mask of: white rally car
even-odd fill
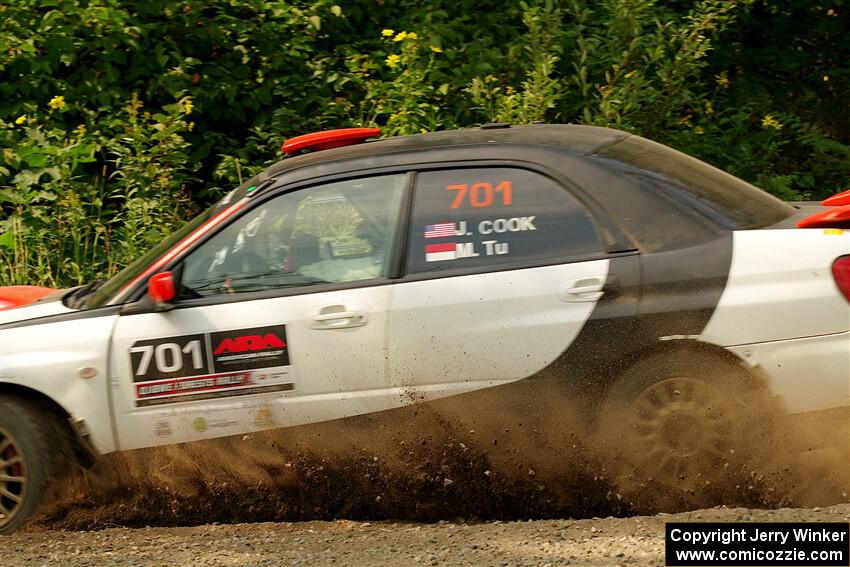
[[[478,393],[498,388],[504,394],[486,400],[524,398],[529,408],[554,387],[579,406],[590,430],[606,430],[625,447],[618,461],[657,486],[686,492],[708,480],[733,448],[733,431],[745,426],[743,400],[759,399],[787,414],[820,414],[845,419],[850,401],[850,231],[850,194],[840,194],[821,207],[794,207],[704,163],[656,143],[615,130],[575,125],[489,126],[365,142],[379,133],[373,129],[348,129],[303,136],[284,143],[284,152],[312,151],[280,161],[239,188],[108,281],[62,291],[27,288],[0,289],[0,302],[27,304],[0,311],[0,533],[12,532],[34,512],[67,453],[82,457],[336,419],[453,397],[460,404],[479,404]]]

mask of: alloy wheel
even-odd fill
[[[0,528],[11,522],[22,507],[26,498],[28,486],[26,460],[15,439],[7,430],[0,428]]]
[[[685,377],[674,377],[657,382],[643,390],[633,404],[628,416],[631,437],[630,449],[636,466],[657,482],[686,490],[695,490],[708,483],[708,478],[717,473],[717,467],[724,467],[731,454],[731,442],[735,433],[734,420],[730,406],[719,390],[701,380]]]

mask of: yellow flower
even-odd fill
[[[703,134],[704,132],[704,128],[701,126],[697,126],[694,128],[694,132],[697,134]]]
[[[705,106],[705,113],[706,115],[710,115],[714,113],[714,110],[712,101],[706,101]]]
[[[402,41],[408,36],[407,32],[403,31],[402,31],[395,35],[395,36],[392,41],[398,42]]]
[[[497,81],[497,77],[491,74],[486,76],[485,76],[484,80],[489,83],[490,82],[495,82]]]
[[[85,124],[80,124],[75,128],[74,133],[78,136],[76,137],[81,138],[86,134],[87,130]]]
[[[194,130],[195,124],[194,122],[189,122],[187,126],[187,130],[190,132]]]
[[[393,69],[397,67],[401,59],[400,55],[396,54],[391,54],[385,59],[386,63],[389,68]]]
[[[133,122],[137,118],[139,109],[143,106],[143,104],[138,97],[138,93],[134,92],[132,95],[130,100],[127,105],[126,110],[128,114]]]
[[[718,85],[723,88],[728,88],[730,82],[728,78],[728,73],[725,71],[721,73],[716,75],[715,76],[715,80]]]
[[[48,105],[50,109],[61,110],[65,108],[66,104],[64,96],[58,95],[60,96],[55,96],[49,101]]]
[[[768,114],[763,117],[762,122],[762,128],[769,129],[767,128],[778,130],[782,129],[783,125],[774,117],[770,114]]]
[[[823,81],[829,81],[829,77],[828,75],[824,75],[823,77]]]
[[[418,39],[420,37],[414,32],[409,32],[407,35],[407,39],[414,40]]]
[[[20,125],[26,122],[27,118],[27,117],[25,114],[20,116],[15,120],[15,124]]]
[[[439,47],[431,46],[430,48],[432,52],[437,53],[442,53],[443,51],[443,49]]]
[[[191,113],[193,109],[193,105],[192,100],[188,98],[184,100],[183,105],[183,109],[186,115],[192,114]]]
[[[383,29],[381,33],[382,37],[390,37],[394,35],[395,31],[392,29]]]

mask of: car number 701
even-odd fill
[[[141,353],[138,366],[134,370],[134,376],[147,375],[152,358],[155,362],[157,371],[165,373],[176,372],[182,370],[184,362],[183,354],[191,354],[193,369],[198,370],[204,368],[203,355],[200,340],[192,340],[182,347],[177,343],[162,343],[155,345],[136,346],[129,349],[131,353]]]
[[[502,206],[508,206],[512,204],[512,184],[510,180],[503,180],[494,187],[490,182],[478,182],[471,184],[461,184],[449,185],[446,187],[447,191],[457,191],[450,209],[459,209],[463,204],[466,196],[469,195],[469,202],[472,207],[479,208],[489,207],[493,204],[494,198],[494,192],[500,194],[502,198]]]

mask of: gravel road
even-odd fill
[[[480,523],[442,522],[434,524],[383,522],[364,523],[351,521],[207,525],[195,527],[129,529],[115,528],[89,532],[51,531],[0,537],[0,555],[7,566],[65,565],[70,566],[148,566],[175,565],[198,566],[321,565],[463,565],[536,566],[663,565],[664,523],[670,521],[850,522],[850,503],[821,508],[766,510],[716,508],[683,513],[639,517]]]

